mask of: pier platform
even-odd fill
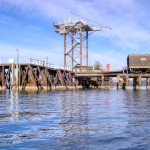
[[[20,61],[19,63],[9,62],[1,63],[0,66],[0,89],[10,89],[8,90],[15,89],[24,90],[28,88],[33,89],[43,90],[44,89],[50,90],[55,89],[60,86],[62,86],[65,88],[71,87],[72,86],[76,86],[74,82],[74,72],[69,69],[71,68],[64,68],[61,66],[56,66],[49,64],[44,61],[37,60],[33,59],[29,58],[31,59],[27,59],[24,61]]]
[[[19,61],[19,63],[15,63],[11,61],[3,63],[0,63],[0,90],[7,90],[5,89],[11,90],[15,89],[22,90],[48,90],[46,91],[59,89],[63,90],[64,89],[86,88],[99,88],[112,87],[116,86],[118,90],[120,88],[128,89],[130,81],[131,78],[132,80],[134,89],[140,89],[141,87],[141,82],[143,78],[146,79],[146,87],[150,87],[150,74],[146,73],[132,74],[134,73],[128,73],[127,70],[116,70],[112,71],[96,70],[77,70],[73,71],[69,68],[65,68],[62,66],[55,66],[51,64],[49,64],[44,61],[37,60],[29,58],[24,61]]]

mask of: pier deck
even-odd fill
[[[44,88],[48,90],[54,89],[59,86],[64,86],[62,87],[66,88],[70,86],[75,86],[73,82],[73,80],[74,72],[72,71],[68,68],[64,68],[61,66],[57,67],[53,65],[47,64],[46,62],[37,60],[29,59],[29,60],[25,62],[13,63],[6,63],[0,64],[0,88],[3,89],[9,89],[18,88],[25,91],[26,87],[34,88],[40,90],[44,89]]]
[[[133,87],[136,88],[140,88],[141,86],[141,79],[144,78],[146,79],[146,86],[150,86],[150,74],[146,73],[142,73],[136,74],[127,73],[127,70],[102,71],[100,70],[83,70],[73,71],[69,68],[64,68],[61,66],[55,67],[57,66],[51,65],[49,64],[44,61],[41,61],[33,59],[29,59],[26,61],[22,62],[15,64],[17,63],[6,63],[0,64],[0,89],[8,89],[10,90],[14,88],[16,89],[17,88],[21,90],[30,89],[35,89],[40,90],[44,89],[49,90],[55,89],[59,87],[66,89],[70,87],[72,88],[76,88],[77,86],[81,87],[104,87],[113,86],[117,85],[117,88],[119,88],[121,84],[124,89],[128,88],[129,83],[129,79],[132,78],[133,80]],[[117,84],[114,83],[113,80],[115,77],[117,80]]]
[[[89,82],[88,79],[89,78],[99,85],[103,86],[107,86],[115,85],[113,82],[112,78],[116,78],[117,82],[116,84],[118,90],[122,85],[122,88],[127,89],[129,85],[130,79],[133,79],[133,88],[136,89],[140,89],[141,87],[141,82],[142,78],[146,79],[146,88],[150,86],[150,73],[128,73],[128,71],[126,70],[122,70],[106,71],[95,71],[91,70],[93,71],[79,71],[75,73],[75,75],[79,80],[81,82],[82,82],[81,80],[85,80]]]

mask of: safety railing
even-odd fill
[[[15,59],[0,59],[0,64],[18,64],[18,63],[23,65],[24,64],[30,64],[35,65],[42,66],[53,69],[60,69],[67,70],[71,71],[71,67],[65,67],[64,69],[64,66],[60,65],[57,66],[53,64],[48,63],[45,61],[40,60],[36,59],[28,58],[19,58],[19,62],[16,62]]]

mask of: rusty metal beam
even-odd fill
[[[64,34],[64,68],[66,68],[66,34]]]
[[[5,84],[5,69],[3,65],[2,67],[2,86],[6,85]]]
[[[88,31],[86,31],[86,66],[88,66]]]
[[[43,81],[45,87],[47,85],[46,74],[45,75],[45,70],[41,70],[39,66],[38,65],[38,70],[41,76],[41,80]]]
[[[38,75],[37,77],[37,72],[36,72],[32,70],[34,76],[34,80],[35,78],[37,88],[39,89],[40,86],[41,90],[43,89],[41,82],[39,79]],[[30,68],[31,69],[32,69],[31,65]]]
[[[63,74],[64,78],[65,79],[68,86],[71,86],[71,82],[69,78],[68,73],[67,74],[64,70]]]
[[[36,84],[36,80],[34,76],[34,72],[32,67],[30,65],[29,67],[28,76],[28,80],[30,83],[31,84],[35,86]]]
[[[72,71],[74,67],[74,47],[73,49],[74,45],[74,39],[73,41],[74,37],[74,33],[72,33]]]
[[[27,78],[26,80],[27,76],[29,67],[28,65],[26,68],[25,66],[25,69],[22,73],[22,85],[21,83],[22,89],[26,89],[25,88],[27,82]]]
[[[82,67],[82,28],[80,28],[80,34],[79,32],[80,36],[80,71]]]
[[[58,78],[62,86],[65,86],[64,80],[62,74],[60,70],[58,70],[56,76],[57,76],[57,80]]]

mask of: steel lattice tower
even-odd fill
[[[72,71],[75,67],[80,66],[81,69],[84,64],[84,66],[88,66],[88,39],[89,35],[95,31],[100,31],[102,27],[96,26],[92,26],[88,24],[84,21],[80,19],[76,20],[70,20],[69,15],[66,20],[67,21],[65,21],[61,23],[55,22],[54,24],[55,32],[59,33],[59,34],[64,36],[64,68],[65,68],[70,65],[72,69]],[[70,60],[69,62],[69,58],[70,56]]]

